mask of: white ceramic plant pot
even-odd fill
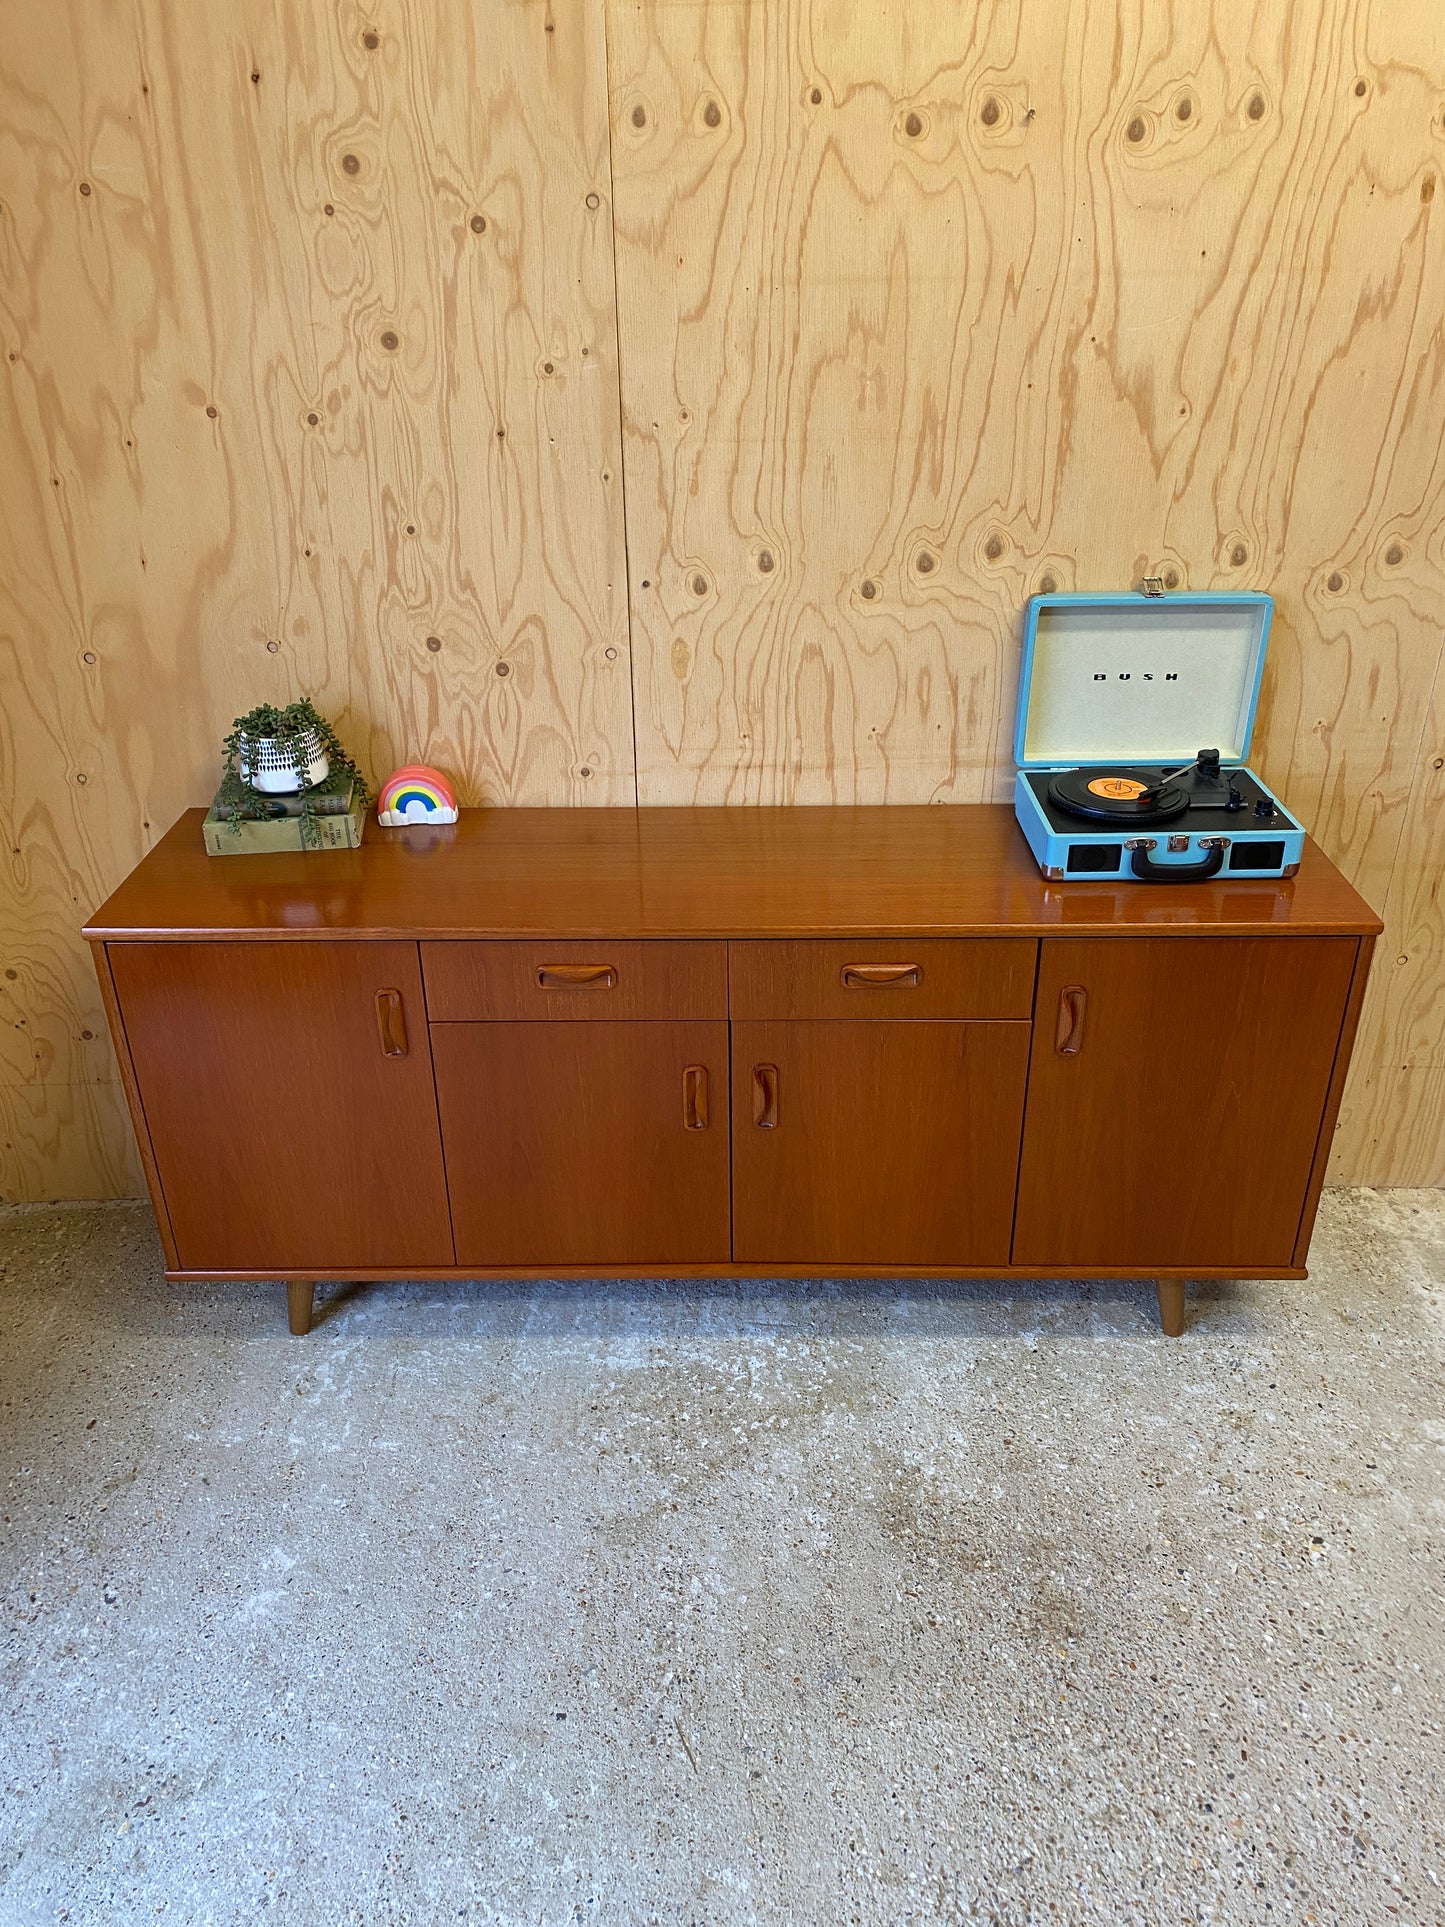
[[[329,773],[329,759],[314,732],[295,743],[284,743],[272,738],[243,739],[238,761],[241,779],[262,794],[293,794],[323,781]]]

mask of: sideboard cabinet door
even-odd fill
[[[701,1265],[729,1260],[728,1025],[723,1021],[439,1022],[431,1030],[459,1264],[483,1267]]]
[[[1132,938],[1045,940],[1041,947],[1013,1257],[1015,1265],[1154,1267],[1283,1267],[1291,1264],[1359,943],[1355,938]]]
[[[451,1265],[453,1253],[417,946],[410,942],[242,942],[111,943],[107,953],[181,1268],[266,1275],[287,1270]]]
[[[1007,1264],[1030,1029],[1026,1022],[772,1020],[733,1023],[734,1255],[742,1263],[976,1266]]]

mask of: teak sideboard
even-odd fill
[[[473,810],[448,829],[370,830],[359,851],[207,858],[197,809],[178,821],[87,926],[171,1279],[284,1279],[293,1331],[310,1329],[315,1281],[503,1275],[901,1275],[1155,1278],[1164,1330],[1182,1331],[1187,1277],[1301,1278],[1379,920],[1312,843],[1296,878],[1166,886],[1043,879],[1008,809],[982,806],[609,810]]]

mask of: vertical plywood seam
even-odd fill
[[[612,46],[610,0],[600,0],[604,35],[604,100],[606,127],[609,198],[609,222],[613,275],[613,301],[616,378],[618,397],[618,465],[621,496],[622,538],[625,611],[628,646],[628,671],[632,749],[634,810],[641,806],[637,727],[636,649],[633,631],[633,608],[631,591],[630,524],[627,509],[627,443],[622,369],[623,331],[617,265],[617,214],[613,142],[612,85]]]

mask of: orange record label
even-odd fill
[[[1134,800],[1144,793],[1147,786],[1138,780],[1119,776],[1104,776],[1089,782],[1087,786],[1090,793],[1112,800]]]

